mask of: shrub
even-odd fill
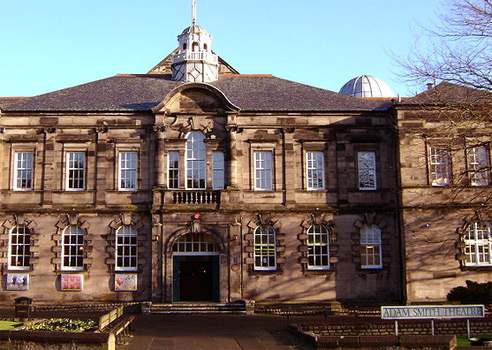
[[[477,304],[492,305],[492,281],[484,283],[479,283],[468,280],[466,282],[466,287],[462,286],[454,287],[447,295],[447,301],[457,301],[463,304]]]

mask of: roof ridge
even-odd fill
[[[273,75],[271,74],[238,74],[227,73],[223,74],[219,74],[219,77],[227,77],[231,76],[244,77],[273,77]]]

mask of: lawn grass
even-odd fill
[[[12,329],[19,326],[23,325],[24,324],[20,322],[4,321],[0,321],[0,330],[7,330]]]
[[[457,336],[457,345],[460,346],[471,346],[471,344],[467,336]],[[472,336],[472,338],[481,338],[488,339],[492,340],[492,335],[480,335],[478,336]]]

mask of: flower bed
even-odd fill
[[[38,331],[48,331],[65,332],[69,332],[78,333],[87,331],[92,330],[97,326],[96,322],[92,320],[86,320],[63,318],[54,318],[41,321],[29,326],[24,328],[25,330]]]

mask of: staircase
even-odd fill
[[[141,310],[145,313],[158,314],[234,314],[246,314],[246,307],[244,302],[220,303],[205,303],[197,302],[199,303],[187,302],[177,302],[179,303],[165,304],[150,304],[146,310]]]

